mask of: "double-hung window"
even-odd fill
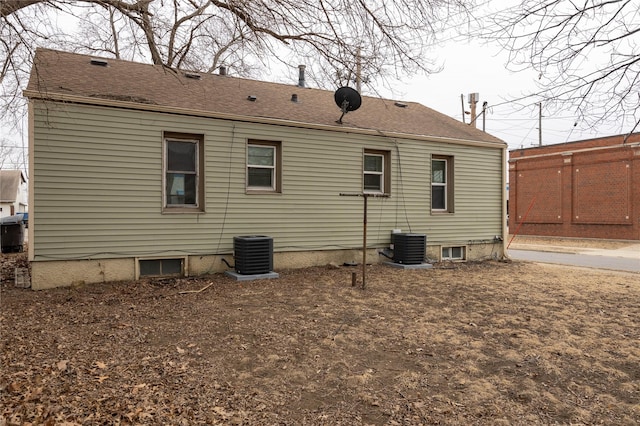
[[[247,191],[268,192],[281,192],[281,176],[280,143],[268,141],[249,141],[247,148],[247,174],[246,178],[247,184]]]
[[[165,134],[164,145],[164,211],[203,211],[203,179],[202,175],[203,159],[203,137],[198,135],[181,135]]]
[[[444,156],[433,156],[431,162],[431,209],[435,212],[453,212],[453,161],[452,157]]]
[[[363,191],[366,193],[373,193],[388,194],[390,189],[390,175],[389,170],[390,168],[389,151],[365,150],[363,160]]]

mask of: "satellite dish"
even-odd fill
[[[342,117],[348,112],[357,110],[361,105],[362,100],[360,94],[353,88],[344,86],[336,90],[334,94],[334,98],[337,106],[342,110],[342,114],[339,120],[336,121],[342,125]]]

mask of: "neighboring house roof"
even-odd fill
[[[188,78],[187,73],[160,66],[106,58],[107,65],[92,65],[91,56],[38,48],[35,58],[30,80],[25,93],[27,97],[172,112],[221,118],[309,127],[328,127],[338,131],[367,131],[399,136],[437,138],[479,142],[504,146],[504,141],[418,103],[404,102],[399,106],[392,100],[363,96],[361,109],[345,114],[342,124],[336,123],[342,113],[335,103],[332,91],[232,77],[227,75],[200,74],[200,78]],[[291,101],[293,94],[297,95],[298,102]],[[255,101],[248,100],[248,96],[255,96]]]
[[[16,202],[21,184],[27,182],[21,170],[0,170],[0,203],[12,203]]]

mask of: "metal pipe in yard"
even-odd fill
[[[388,198],[390,194],[363,193],[340,193],[339,196],[358,196],[364,198],[363,225],[363,244],[362,251],[363,249],[362,260],[362,289],[364,289],[366,284],[366,261],[367,239],[367,202],[369,197],[380,198]],[[352,284],[354,278],[352,274]]]
[[[367,241],[367,204],[368,196],[364,195],[364,200],[363,235],[363,255],[362,268],[363,266],[362,275],[362,288],[364,291],[366,280],[366,263]]]

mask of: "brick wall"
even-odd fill
[[[510,232],[522,235],[532,235],[640,240],[640,133],[630,135],[624,143],[624,136],[618,136],[511,151],[509,158],[509,204]]]

